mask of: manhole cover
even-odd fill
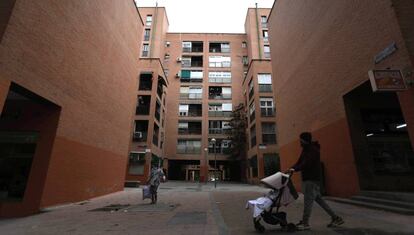
[[[90,210],[88,211],[118,211],[118,210],[126,208],[130,206],[130,204],[113,204],[100,208],[98,208]]]
[[[158,212],[171,211],[175,209],[180,204],[172,204],[159,203],[155,204],[142,204],[134,205],[126,209],[129,212]]]
[[[206,220],[207,216],[206,217],[206,212],[178,212],[169,220],[168,224],[171,225],[178,225],[202,224],[206,224]]]

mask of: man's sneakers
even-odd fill
[[[336,227],[343,224],[344,222],[344,221],[341,217],[337,216],[338,217],[333,218],[331,222],[326,226],[330,228],[332,227]]]
[[[312,229],[311,228],[309,224],[304,224],[303,221],[300,221],[300,222],[296,224],[296,229],[300,231],[308,230]]]

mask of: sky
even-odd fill
[[[169,24],[169,32],[173,32],[222,33],[244,33],[244,25],[247,9],[255,7],[255,3],[258,3],[258,8],[271,8],[273,4],[274,0],[158,0],[158,6],[166,8]],[[157,0],[136,0],[138,7],[154,7]]]

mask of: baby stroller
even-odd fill
[[[296,231],[296,225],[287,222],[287,213],[279,211],[281,206],[287,206],[298,198],[298,194],[292,183],[290,179],[292,174],[286,174],[279,172],[272,175],[261,180],[261,183],[266,187],[272,190],[263,197],[258,198],[255,200],[250,200],[247,202],[246,209],[253,208],[253,221],[256,231],[261,232],[265,232],[265,227],[259,222],[263,219],[264,222],[273,225],[280,225],[282,228],[282,230],[291,232]],[[276,211],[273,209],[276,208]]]

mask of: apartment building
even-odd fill
[[[171,180],[201,181],[212,180],[248,180],[252,182],[278,168],[278,159],[276,143],[274,98],[271,77],[270,57],[266,22],[270,9],[249,9],[246,18],[246,33],[239,34],[221,33],[169,33],[165,8],[161,7],[138,8],[145,22],[141,54],[141,60],[154,61],[140,74],[138,94],[137,110],[147,110],[135,116],[135,127],[131,136],[130,159],[126,181],[145,180],[151,165],[162,165]],[[254,111],[257,119],[249,118],[247,131],[249,136],[258,136],[255,145],[249,143],[242,156],[233,156],[231,149],[231,124],[233,110],[242,104],[244,112]],[[245,92],[249,83],[256,91],[250,96]],[[166,94],[157,97],[157,82]],[[160,146],[154,146],[154,134],[160,137]],[[151,65],[159,68],[158,72],[150,75]],[[160,121],[153,115],[158,115],[160,109]],[[151,80],[153,86],[145,85]],[[273,166],[266,168],[265,163]],[[145,86],[148,91],[141,90]]]
[[[268,31],[267,18],[271,9],[257,8],[248,8],[245,25],[248,47],[248,67],[243,82],[244,103],[246,115],[248,118],[246,133],[247,133],[247,162],[246,175],[249,182],[257,182],[262,178],[272,174],[279,170],[280,166],[277,146],[275,114],[276,116],[275,101],[270,54],[270,48],[268,38]]]
[[[136,98],[135,103],[134,116],[132,132],[130,136],[129,147],[129,159],[126,174],[126,183],[133,183],[139,181],[145,181],[149,173],[151,165],[157,165],[162,166],[164,157],[166,117],[167,108],[166,104],[167,94],[168,80],[166,71],[160,58],[164,58],[164,48],[166,33],[168,26],[168,19],[164,8],[138,8],[144,22],[142,37],[137,43],[141,48],[140,57],[138,61],[139,72],[137,77],[138,83],[134,89],[134,93]]]
[[[60,204],[76,202],[123,190],[132,119],[131,111],[135,105],[136,99],[133,95],[137,84],[139,44],[143,30],[143,23],[132,1],[93,0],[87,1],[21,1],[7,0],[1,2],[0,61],[0,167],[0,217],[24,216],[38,212],[42,208]]]
[[[320,0],[316,5],[314,1],[275,1],[269,18],[271,54],[287,60],[271,60],[277,97],[276,101],[279,145],[283,168],[290,167],[297,159],[300,152],[299,134],[304,131],[310,131],[321,146],[321,159],[323,163],[324,184],[326,192],[330,195],[341,197],[350,197],[363,191],[376,191],[378,198],[384,190],[391,196],[395,192],[414,192],[414,91],[413,86],[414,44],[413,15],[414,3],[410,1],[388,0],[346,1]],[[393,79],[378,91],[374,90],[372,84],[379,84],[376,79],[370,79],[368,72],[373,70],[387,75],[383,76]],[[301,184],[295,176],[296,183]]]

